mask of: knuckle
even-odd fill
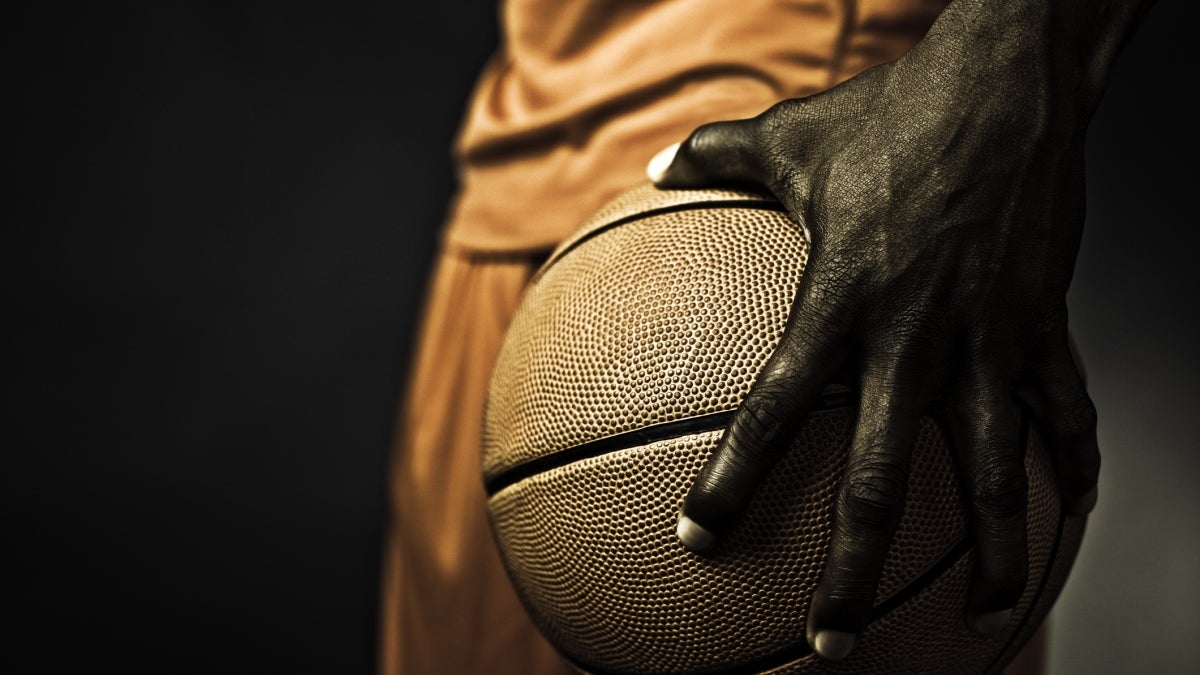
[[[822,258],[819,264],[815,264],[806,273],[802,298],[805,304],[806,315],[815,330],[821,330],[830,326],[845,329],[854,320],[859,297],[868,286],[867,273],[859,260],[852,255],[834,249]]]
[[[849,469],[838,492],[838,512],[846,517],[843,524],[854,532],[869,535],[888,531],[899,517],[906,491],[906,478],[898,467],[888,462],[871,462]]]
[[[757,138],[767,139],[772,138],[786,137],[788,131],[794,128],[799,121],[800,113],[805,107],[804,101],[797,99],[779,101],[751,119],[751,128]]]
[[[981,468],[973,487],[972,500],[981,516],[996,521],[1009,521],[1018,516],[1023,517],[1027,505],[1028,493],[1028,479],[1022,465],[1014,460],[995,461]]]
[[[933,371],[937,362],[931,353],[934,348],[934,341],[904,338],[895,338],[906,342],[873,342],[871,356],[864,366],[864,372],[874,381],[879,383],[884,391],[911,392]]]
[[[1098,417],[1096,407],[1090,398],[1085,393],[1075,401],[1064,407],[1057,424],[1061,441],[1071,446],[1077,447],[1089,444],[1096,434],[1098,423]]]
[[[694,158],[703,157],[713,149],[720,146],[720,127],[715,123],[709,123],[697,127],[684,142],[681,148],[681,153]]]
[[[883,327],[883,334],[877,337],[883,342],[920,345],[923,337],[936,334],[947,317],[943,307],[938,307],[931,298],[923,295],[914,294],[892,308],[880,322]],[[928,289],[920,289],[919,292],[928,292]]]
[[[790,99],[779,102],[747,121],[747,141],[769,176],[772,189],[779,190],[788,189],[803,182],[800,177],[804,173],[801,167],[810,156],[811,136],[806,133],[799,133],[811,127],[809,111],[810,106],[804,99]]]
[[[773,386],[763,386],[743,402],[740,412],[733,418],[726,441],[730,452],[746,461],[755,460],[762,454],[762,450],[780,441],[786,434],[790,426],[788,416],[782,413],[784,409],[790,393]]]
[[[830,584],[822,599],[827,605],[832,605],[869,610],[875,598],[876,592],[876,584],[869,578],[857,570],[844,567],[835,567],[830,570]]]

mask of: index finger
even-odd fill
[[[702,468],[684,500],[676,532],[683,544],[694,551],[709,548],[739,520],[769,470],[789,447],[806,412],[814,403],[840,364],[846,325],[842,302],[830,294],[828,287],[819,283],[803,283],[779,343],[738,408],[712,455]]]

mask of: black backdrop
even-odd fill
[[[448,150],[470,80],[494,44],[495,11],[488,2],[440,1],[419,7],[404,2],[82,3],[69,8],[47,3],[9,23],[10,104],[20,120],[8,129],[9,162],[19,179],[13,199],[23,213],[5,226],[15,279],[5,286],[6,331],[17,338],[7,387],[19,401],[13,423],[19,440],[6,448],[22,469],[4,475],[9,558],[17,564],[4,611],[18,625],[14,643],[45,666],[94,663],[164,672],[369,672],[374,654],[375,606],[387,439],[419,298],[452,176]]]
[[[387,444],[423,283],[452,181],[448,150],[470,82],[495,42],[495,9],[488,1],[444,0],[415,7],[409,3],[103,3],[25,8],[5,21],[10,120],[4,150],[11,175],[4,294],[8,351],[4,492],[5,558],[12,566],[3,601],[8,632],[3,657],[36,663],[20,672],[50,672],[84,664],[160,672],[369,673],[374,660],[377,581]],[[1194,332],[1196,220],[1190,211],[1194,156],[1193,118],[1179,97],[1192,83],[1181,2],[1159,6],[1120,65],[1092,133],[1090,223],[1073,297],[1084,356],[1093,356],[1093,377],[1112,383],[1142,367],[1124,358],[1131,348],[1174,359],[1143,394],[1194,409]],[[1184,427],[1165,442],[1170,459],[1196,449],[1195,422],[1175,420]],[[1124,408],[1129,392],[1117,392],[1100,409]],[[1196,479],[1195,459],[1167,468]],[[1184,610],[1196,607],[1194,594],[1182,596]],[[1195,498],[1162,507],[1193,508]]]

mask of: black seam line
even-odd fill
[[[872,610],[869,623],[877,621],[903,605],[924,590],[956,564],[974,548],[971,537],[967,535],[962,538],[945,554],[919,577],[877,606]],[[734,668],[715,670],[700,670],[706,675],[745,675],[767,671],[789,664],[813,654],[812,648],[804,638],[792,645],[761,659],[740,665]],[[580,662],[567,658],[577,667],[590,675],[621,675],[614,671],[591,668]]]
[[[488,497],[515,483],[551,469],[616,451],[678,437],[712,431],[727,426],[735,411],[727,410],[658,424],[637,429],[592,441],[528,461],[513,467],[498,475],[485,484]]]
[[[529,283],[536,283],[551,266],[556,263],[583,243],[607,231],[636,220],[672,213],[711,208],[736,208],[787,213],[785,208],[771,197],[764,196],[739,199],[713,200],[667,206],[638,212],[615,220],[593,229],[554,255],[541,266]]]
[[[551,469],[612,452],[679,437],[718,430],[728,425],[736,411],[726,410],[652,425],[587,442],[552,454],[539,457],[512,467],[485,482],[486,493],[489,498],[501,490],[519,481]],[[852,400],[850,392],[833,392],[821,396],[817,404],[810,409],[810,414],[848,407]]]
[[[901,606],[928,587],[974,549],[972,537],[968,534],[922,575],[873,609],[869,623],[877,621]],[[730,669],[703,671],[707,675],[736,675],[761,672],[783,666],[813,654],[810,644],[804,640],[762,659]],[[1035,594],[1024,617],[1003,648],[998,653],[987,672],[993,672],[1000,660],[1011,648],[1029,621],[1049,582],[1060,546],[1066,515],[1061,509],[1056,534],[1050,556]],[[564,658],[589,675],[619,675],[619,673],[593,668],[563,654]],[[1027,448],[1030,430],[1029,420],[1026,416],[1022,421],[1021,446]]]

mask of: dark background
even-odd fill
[[[388,441],[418,308],[452,178],[448,150],[471,81],[494,44],[496,14],[492,3],[446,0],[430,3],[370,2],[298,5],[282,2],[55,5],[19,10],[5,22],[9,120],[5,143],[11,210],[5,229],[6,416],[3,470],[6,661],[25,660],[22,672],[60,672],[83,665],[152,672],[370,673],[374,664],[377,585]],[[1119,62],[1089,138],[1089,223],[1071,296],[1072,318],[1100,411],[1105,468],[1100,502],[1079,563],[1054,616],[1053,672],[1185,672],[1200,662],[1200,439],[1196,313],[1195,110],[1184,101],[1195,81],[1195,25],[1187,2],[1162,0]]]

